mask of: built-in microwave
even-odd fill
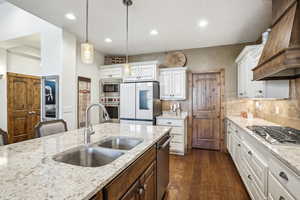
[[[103,92],[106,93],[114,92],[117,93],[119,92],[119,83],[104,83],[103,86]]]

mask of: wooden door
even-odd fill
[[[220,73],[204,73],[202,74],[193,74],[192,103],[192,108],[193,122],[192,120],[193,129],[192,148],[199,148],[216,150],[220,150],[221,130],[221,77]]]
[[[40,120],[41,86],[41,81],[39,77],[23,75],[19,74],[9,73],[7,74],[8,80],[7,90],[8,112],[8,127],[9,143],[13,143],[31,139],[35,137],[34,128]]]

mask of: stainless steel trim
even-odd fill
[[[169,138],[164,144],[160,145],[158,145],[158,149],[166,148],[167,146],[168,145],[169,145],[172,139],[172,137],[169,137]]]

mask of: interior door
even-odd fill
[[[193,130],[192,147],[197,148],[220,150],[220,141],[221,137],[220,133],[221,123],[220,117],[221,113],[221,86],[220,73],[206,73],[204,74],[193,74],[193,90],[192,88],[193,96],[192,104],[193,122]]]
[[[87,107],[91,104],[91,79],[89,78],[82,77],[78,77],[78,128],[85,127],[86,119],[86,111]]]
[[[135,112],[136,106],[135,107],[136,102],[136,93],[135,95],[136,89],[136,84],[134,83],[122,83],[120,86],[120,118],[123,119],[135,119],[136,115],[136,110]]]
[[[8,89],[7,93],[8,107],[8,127],[9,143],[21,142],[25,140],[35,138],[34,128],[40,120],[41,88],[41,79],[38,77],[24,75],[11,73],[7,74],[8,79],[8,83],[7,87]]]
[[[147,82],[149,83],[136,83],[136,117],[137,119],[148,120],[153,120],[153,83],[151,82]]]
[[[32,134],[32,138],[36,137],[34,128],[41,120],[41,79],[39,78],[37,79],[31,79],[28,90],[29,90],[30,99],[29,100],[29,109],[31,113],[30,112],[29,119],[29,124],[28,129],[29,127],[29,132]]]

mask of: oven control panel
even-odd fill
[[[111,106],[109,105],[114,106],[118,106],[120,103],[120,97],[100,97],[100,103],[101,103],[106,106]]]

